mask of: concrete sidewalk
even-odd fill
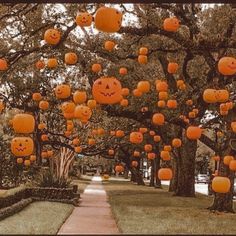
[[[81,194],[81,202],[80,206],[75,208],[72,213],[66,221],[59,230],[58,234],[102,234],[119,234],[118,228],[114,219],[111,212],[110,205],[107,201],[107,196],[106,192],[103,187],[101,177],[95,176],[85,190],[83,194]]]

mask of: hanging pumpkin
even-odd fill
[[[172,146],[176,148],[181,147],[182,146],[182,142],[181,139],[176,138],[172,140]]]
[[[202,133],[202,129],[200,127],[196,126],[189,126],[186,131],[186,135],[188,139],[192,140],[196,140],[200,138]]]
[[[230,57],[224,57],[220,59],[218,63],[218,69],[221,74],[226,75],[234,75],[236,72],[236,58]]]
[[[69,65],[73,65],[77,63],[78,59],[78,55],[77,57],[76,53],[70,52],[68,53],[66,53],[64,58],[65,64]]]
[[[74,119],[75,118],[74,113],[74,112],[70,113],[63,113],[64,118],[67,119]]]
[[[65,84],[60,84],[62,85],[57,85],[55,89],[55,92],[56,98],[60,99],[64,99],[70,97],[71,93],[71,87],[69,85]]]
[[[163,91],[159,92],[158,96],[159,100],[167,100],[168,98],[168,93]]]
[[[129,89],[127,88],[122,88],[122,90],[121,95],[124,96],[128,96],[129,94]]]
[[[77,105],[74,112],[74,116],[80,120],[83,121],[87,120],[87,121],[91,118],[92,114],[92,112],[90,108],[84,105]]]
[[[30,160],[24,160],[24,165],[27,167],[31,165],[31,164]]]
[[[87,106],[91,109],[92,109],[96,108],[97,104],[96,100],[88,100],[87,102]]]
[[[141,97],[142,96],[142,92],[138,89],[134,89],[133,91],[133,95],[136,97]]]
[[[161,138],[159,135],[155,135],[153,138],[154,142],[160,142]]]
[[[95,139],[91,138],[89,139],[88,140],[88,145],[93,146],[91,145],[95,145],[96,142]]]
[[[57,67],[58,66],[58,62],[56,58],[49,58],[47,62],[47,66],[48,68],[53,69]]]
[[[162,150],[164,151],[161,151],[160,155],[163,161],[169,161],[171,159],[169,151],[168,151]]]
[[[138,151],[134,151],[133,156],[136,157],[140,157],[140,152]]]
[[[168,85],[165,81],[161,81],[157,83],[156,84],[156,90],[159,92],[167,92],[168,90]]]
[[[163,27],[165,31],[174,32],[175,32],[179,29],[180,25],[180,24],[179,20],[175,17],[169,17],[171,18],[167,18],[164,20]]]
[[[148,53],[148,48],[146,47],[141,47],[139,50],[139,54],[142,55],[147,55]]]
[[[224,157],[223,162],[225,165],[229,166],[230,162],[235,159],[233,158],[235,157],[228,155]]]
[[[113,156],[114,154],[114,150],[113,149],[109,149],[108,151],[108,155]]]
[[[44,100],[43,100],[39,102],[39,108],[42,110],[47,110],[49,107],[49,102]]]
[[[127,75],[128,71],[127,72],[127,68],[123,67],[122,66],[119,70],[119,74],[122,75]]]
[[[35,67],[39,70],[46,68],[45,67],[45,62],[43,60],[39,60],[35,63]]]
[[[150,90],[150,85],[149,81],[140,81],[139,83],[138,81],[137,89],[143,93],[148,93]]]
[[[203,93],[203,100],[207,103],[216,103],[217,101],[217,91],[214,89],[205,89]]]
[[[119,31],[120,28],[122,23],[122,13],[117,10],[118,9],[107,7],[100,7],[96,12],[96,14],[94,20],[95,26],[97,30],[109,33],[114,33],[118,31]]]
[[[17,164],[22,164],[24,162],[23,158],[17,158]]]
[[[98,103],[103,104],[112,104],[119,103],[122,99],[123,98],[121,94],[122,92],[121,82],[114,77],[101,77],[95,81],[92,87],[92,93],[94,98]]]
[[[119,164],[120,165],[116,165],[115,168],[115,172],[120,173],[124,171],[124,167],[123,166]]]
[[[217,102],[223,103],[221,102],[227,102],[229,99],[229,94],[228,90],[224,89],[220,90],[217,90],[216,93]]]
[[[165,118],[163,114],[161,113],[155,113],[152,118],[153,125],[154,124],[160,126],[164,124],[165,120]]]
[[[168,69],[167,67],[168,73],[173,74],[175,74],[178,70],[179,66],[178,63],[177,63],[172,62],[168,63]]]
[[[34,101],[38,101],[42,100],[42,95],[39,93],[33,93],[32,98]]]
[[[137,168],[138,164],[138,162],[136,161],[132,161],[131,164],[132,167]]]
[[[173,109],[177,108],[177,101],[173,99],[172,100],[168,100],[166,105],[167,105],[168,108]]]
[[[151,144],[147,144],[144,146],[144,150],[147,152],[151,152],[152,150],[152,145]]]
[[[171,180],[173,176],[172,170],[169,168],[161,168],[160,170],[159,168],[158,175],[158,179],[163,180]]]
[[[151,152],[150,151],[147,155],[148,160],[152,160],[156,158],[156,154]]]
[[[139,144],[143,142],[143,134],[140,132],[131,132],[130,135],[130,142],[135,144]]]
[[[30,155],[30,160],[31,162],[35,162],[36,160],[36,155]]]
[[[129,103],[127,99],[123,99],[120,101],[120,105],[124,107],[127,107]]]
[[[140,55],[139,54],[138,59],[139,64],[147,64],[148,60],[147,56],[145,55]]]
[[[230,184],[230,179],[226,177],[216,176],[215,176],[212,181],[212,190],[217,193],[228,193],[230,190],[231,182]]]
[[[123,133],[125,132],[121,130],[117,130],[116,133],[116,137],[122,137],[126,134]]]
[[[29,137],[16,137],[12,139],[11,144],[11,151],[14,155],[18,157],[29,156],[33,153],[34,145],[33,140]]]
[[[44,39],[46,42],[47,43],[51,45],[55,45],[59,43],[61,38],[61,34],[60,31],[59,31],[56,29],[49,29],[45,31],[44,35]]]
[[[0,58],[0,71],[6,71],[8,69],[8,65],[7,61],[3,58]]]
[[[17,114],[13,117],[12,122],[13,128],[15,133],[29,134],[34,132],[35,126],[35,121],[34,116],[30,115],[31,114],[27,114],[21,113],[23,114]]]
[[[144,127],[140,127],[142,128],[139,128],[139,132],[141,132],[143,134],[147,132],[148,130],[148,129]]]
[[[71,102],[64,102],[63,104],[62,102],[61,109],[64,113],[73,113],[75,109],[76,105],[75,107],[75,103]]]
[[[116,44],[114,43],[116,42],[111,41],[107,40],[109,41],[105,41],[104,47],[106,50],[111,52],[114,48]]]
[[[90,13],[86,12],[80,12],[76,17],[76,24],[81,27],[87,27],[91,26],[93,20],[93,16]]]
[[[48,141],[49,139],[48,140],[48,135],[44,134],[41,135],[41,140],[44,141]]]
[[[229,169],[232,171],[236,171],[236,160],[231,160],[229,164]]]
[[[172,149],[171,145],[164,145],[163,150],[166,151],[170,152]]]
[[[38,129],[41,130],[46,129],[46,124],[44,123],[39,123],[38,125]]]
[[[81,153],[82,152],[82,148],[79,146],[75,147],[74,146],[74,151],[77,153]]]
[[[91,69],[93,69],[91,70],[95,73],[99,73],[102,69],[102,68],[101,64],[96,63],[98,64],[93,64]]]

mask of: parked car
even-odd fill
[[[206,174],[198,174],[195,179],[195,182],[198,183],[203,183],[208,184],[209,180],[209,176]]]

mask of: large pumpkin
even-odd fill
[[[92,93],[94,98],[98,103],[103,104],[112,104],[119,103],[122,99],[122,90],[121,83],[116,78],[112,77],[101,77],[94,82],[92,89]]]
[[[136,144],[142,143],[143,139],[143,134],[140,132],[131,132],[130,135],[130,142]]]
[[[152,120],[153,124],[158,125],[160,126],[164,124],[165,120],[165,118],[163,114],[161,113],[155,113],[152,118]]]
[[[163,26],[164,30],[171,32],[176,32],[179,28],[180,26],[179,21],[176,17],[172,17],[170,18],[166,18],[164,21]]]
[[[220,59],[218,63],[218,69],[221,74],[226,75],[234,75],[236,72],[236,59],[232,57],[224,57]]]
[[[92,111],[91,110],[88,106],[83,105],[80,105],[76,106],[74,113],[74,116],[82,121],[86,121],[89,120],[92,115]]]
[[[71,88],[70,86],[65,84],[60,84],[62,85],[57,85],[55,89],[55,92],[56,98],[60,99],[64,99],[69,97],[71,94]]]
[[[49,29],[47,30],[46,30],[44,35],[44,39],[47,43],[51,45],[55,45],[58,44],[61,38],[61,34],[60,31],[59,31],[55,29]]]
[[[12,139],[11,144],[11,151],[14,155],[18,157],[29,156],[33,153],[34,145],[33,140],[29,137],[16,137]]]
[[[161,168],[160,170],[159,168],[158,174],[158,178],[161,180],[171,180],[173,176],[172,170],[169,168]]]
[[[86,12],[80,12],[76,17],[76,24],[81,27],[86,27],[91,26],[93,20],[93,16],[90,13]]]
[[[35,120],[33,116],[29,114],[25,114],[23,113],[21,114],[16,114],[12,120],[12,122],[13,128],[16,133],[28,134],[34,132],[35,124]]]
[[[230,190],[231,182],[230,184],[230,179],[226,177],[217,176],[213,178],[212,183],[212,190],[217,193],[228,193]]]
[[[189,126],[186,131],[186,135],[188,139],[192,140],[196,140],[200,138],[202,133],[202,129],[200,127],[196,126]]]
[[[100,7],[96,12],[95,19],[94,17],[95,27],[100,31],[106,32],[110,33],[113,33],[119,31],[122,21],[122,13],[120,12],[114,8],[104,7]]]

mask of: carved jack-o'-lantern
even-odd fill
[[[130,135],[130,142],[136,144],[142,143],[143,139],[143,134],[140,132],[131,132]]]
[[[80,105],[76,106],[74,113],[74,116],[82,121],[88,121],[90,118],[92,114],[92,113],[91,109],[87,106],[83,105]]]
[[[73,102],[64,102],[61,107],[62,111],[65,113],[73,113],[75,109],[76,106],[75,105]]]
[[[86,27],[91,26],[93,19],[92,15],[87,12],[80,12],[82,13],[78,13],[78,15],[76,17],[76,24],[81,27]]]
[[[122,21],[122,13],[117,10],[114,8],[105,7],[101,7],[97,10],[94,21],[95,23],[95,27],[100,31],[111,33],[117,32],[120,29]]]
[[[12,122],[13,128],[16,133],[28,134],[33,132],[35,127],[35,120],[33,116],[29,114],[25,114],[21,113],[23,114],[16,114],[12,120]]]
[[[234,75],[236,72],[236,58],[230,57],[224,57],[220,59],[218,63],[218,69],[221,74],[226,75]]]
[[[33,140],[29,137],[16,137],[12,139],[11,144],[11,151],[14,155],[18,157],[27,156],[31,155],[33,153],[34,145]]]
[[[61,85],[57,85],[55,89],[55,94],[57,98],[62,99],[68,98],[71,94],[71,89],[69,85],[63,84]]]
[[[55,45],[59,43],[61,36],[61,35],[59,31],[55,29],[50,29],[46,30],[44,35],[44,39],[47,43],[51,45]]]
[[[92,93],[94,98],[98,103],[103,104],[112,104],[119,103],[122,99],[122,89],[121,84],[116,78],[112,77],[104,77],[97,79],[94,83],[92,89]]]

